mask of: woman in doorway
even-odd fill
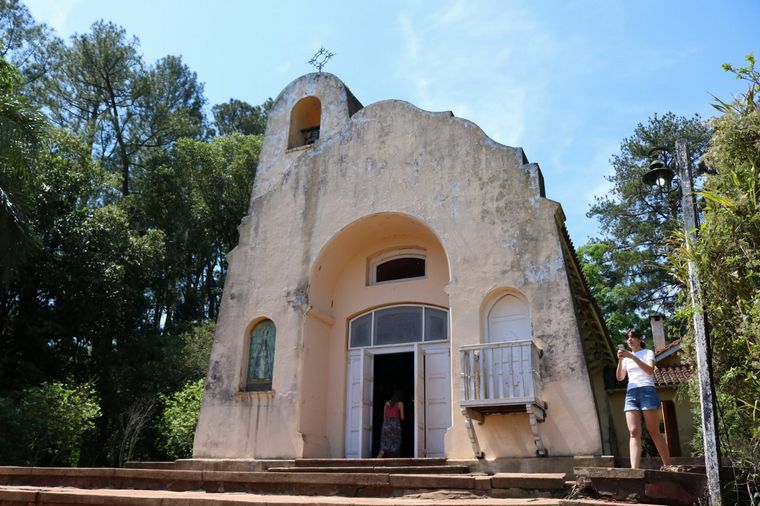
[[[400,455],[401,441],[401,426],[400,422],[404,419],[404,405],[402,401],[402,395],[399,390],[395,390],[391,398],[385,402],[383,412],[384,418],[381,432],[379,458],[388,457],[397,457]]]
[[[664,465],[670,465],[670,458],[667,446],[659,431],[660,407],[660,400],[654,385],[655,356],[653,351],[645,348],[642,334],[636,330],[632,329],[626,333],[627,343],[630,351],[625,350],[622,344],[617,351],[618,363],[616,373],[617,381],[623,381],[628,375],[628,383],[624,408],[630,439],[629,443],[631,468],[639,468],[642,451],[642,416]]]

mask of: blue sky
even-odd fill
[[[743,64],[745,54],[760,49],[760,0],[752,0],[515,1],[392,1],[382,2],[207,0],[25,0],[35,18],[52,26],[61,38],[86,31],[99,18],[119,24],[138,39],[147,63],[169,54],[179,55],[204,83],[209,106],[235,98],[256,104],[276,95],[294,78],[313,70],[306,62],[321,45],[337,54],[324,69],[340,77],[364,105],[384,99],[403,99],[430,111],[449,110],[478,124],[495,141],[524,149],[530,161],[542,166],[548,197],[562,203],[572,240],[579,246],[599,233],[596,222],[584,216],[595,196],[610,190],[603,177],[611,172],[609,157],[619,151],[620,141],[631,134],[636,124],[657,113],[712,116],[711,93],[724,99],[743,91],[742,84],[721,69],[721,63]]]

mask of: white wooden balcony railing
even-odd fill
[[[460,346],[460,369],[462,394],[460,404],[462,408],[468,408],[488,410],[509,410],[509,408],[534,404],[544,405],[540,399],[539,350],[531,340]]]

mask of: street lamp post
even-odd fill
[[[720,447],[718,435],[718,425],[712,369],[711,351],[703,307],[702,293],[695,262],[689,258],[687,262],[688,268],[688,281],[693,313],[693,320],[699,387],[703,443],[710,506],[722,505],[719,473],[720,467]],[[678,177],[680,181],[686,248],[690,252],[696,237],[697,222],[696,217],[692,175],[688,157],[686,139],[678,139],[675,148],[675,158]],[[673,178],[672,172],[660,162],[653,162],[648,173],[644,177],[645,184],[667,186]]]

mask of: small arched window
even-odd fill
[[[302,99],[296,103],[291,112],[290,127],[288,142],[288,149],[314,144],[319,138],[321,119],[321,101],[315,97],[310,96]]]
[[[274,323],[270,320],[264,320],[255,325],[251,333],[248,342],[248,359],[245,388],[245,391],[267,391],[272,389],[272,383],[276,337],[276,331]]]
[[[370,274],[369,278],[370,284],[377,284],[391,281],[421,279],[426,277],[426,257],[424,249],[411,248],[392,251],[376,256],[370,260],[369,264]]]

